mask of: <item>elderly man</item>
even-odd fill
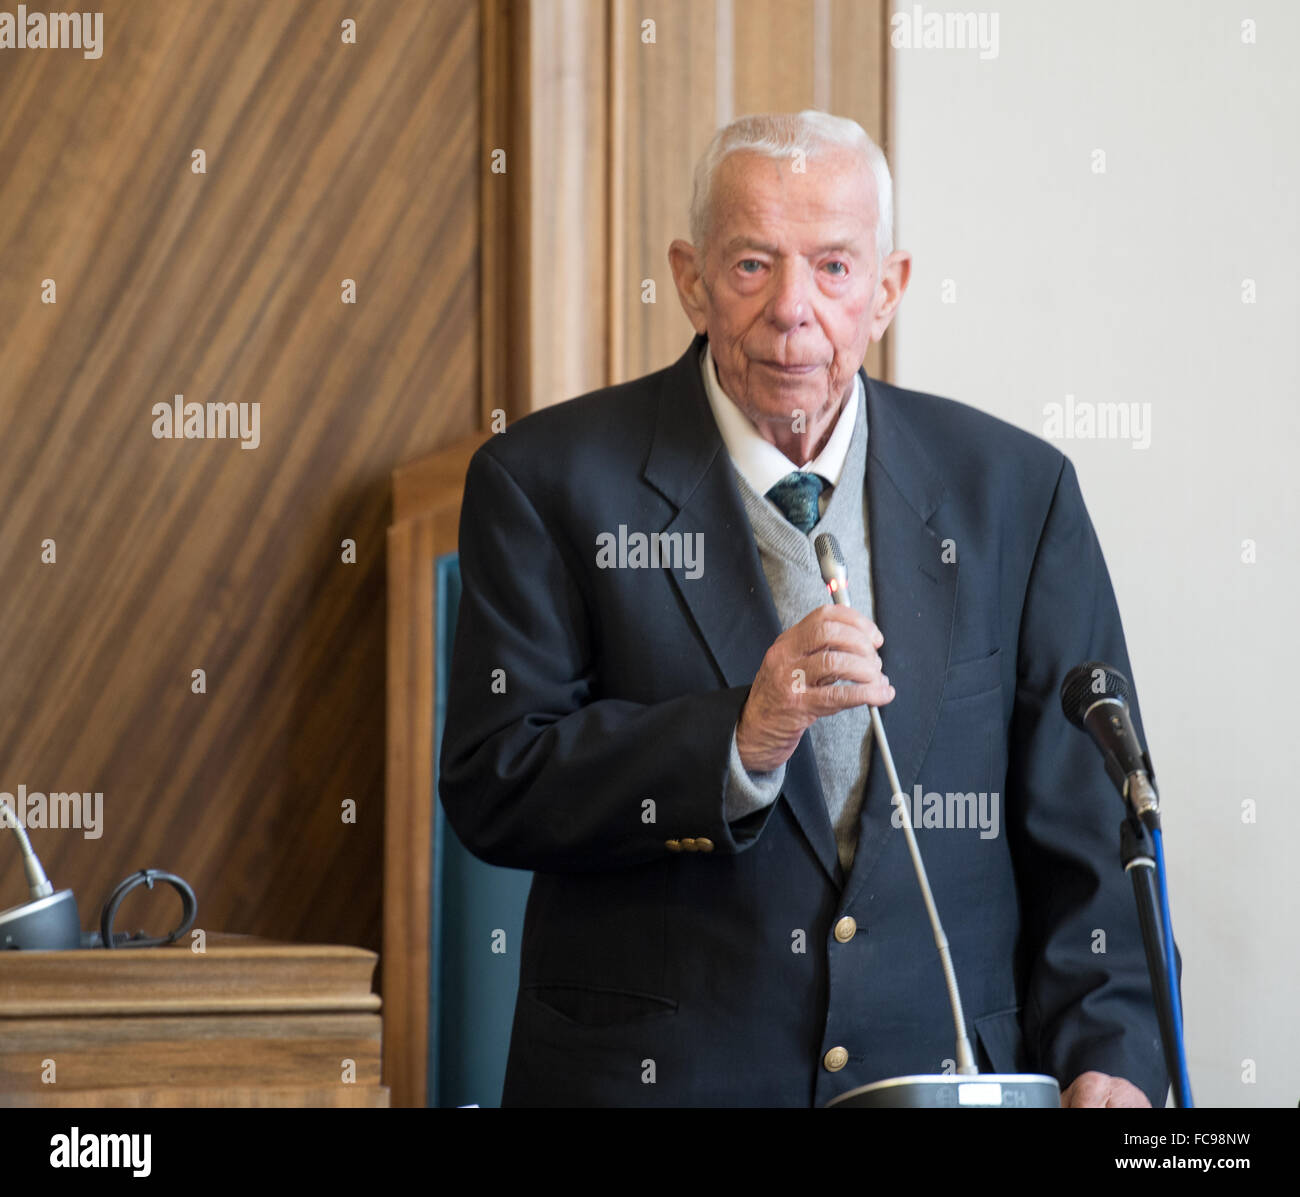
[[[869,380],[861,367],[868,345],[883,336],[908,284],[910,256],[891,250],[891,184],[883,156],[854,122],[814,112],[742,119],[719,131],[697,168],[690,243],[674,241],[668,257],[696,339],[671,368],[531,414],[478,451],[468,473],[460,541],[463,589],[442,755],[441,794],[449,819],[470,850],[491,863],[533,870],[504,1103],[518,1105],[814,1105],[880,1077],[951,1070],[954,1037],[937,953],[870,730],[869,705],[879,705],[949,938],[976,1053],[985,1068],[1055,1074],[1067,1105],[1163,1105],[1167,1085],[1136,918],[1116,853],[1120,808],[1090,744],[1061,716],[1056,690],[1070,666],[1097,657],[1128,670],[1123,632],[1104,562],[1069,462],[1050,445],[969,407]],[[812,540],[832,531],[846,556],[854,608],[828,606]]]

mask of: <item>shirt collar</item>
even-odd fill
[[[758,494],[763,495],[777,482],[793,471],[802,470],[823,476],[833,486],[838,484],[850,444],[859,407],[865,402],[861,374],[856,374],[853,392],[841,412],[824,448],[813,460],[801,466],[793,462],[773,444],[762,437],[751,420],[724,391],[718,381],[710,347],[707,342],[700,358],[706,392],[718,428],[735,467]]]

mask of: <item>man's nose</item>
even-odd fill
[[[777,270],[774,280],[774,291],[769,303],[769,316],[772,322],[782,329],[789,330],[807,322],[811,317],[811,293],[812,279],[806,263],[796,260],[785,260]]]

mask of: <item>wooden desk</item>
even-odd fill
[[[378,955],[355,947],[277,943],[244,936],[209,934],[205,953],[193,953],[187,939],[164,949],[0,953],[0,1106],[139,1107],[170,1106],[389,1106],[389,1090],[381,1084],[381,999],[370,990]]]

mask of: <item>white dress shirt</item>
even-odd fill
[[[772,486],[793,471],[800,470],[821,475],[833,486],[839,482],[859,409],[866,406],[861,374],[855,376],[854,390],[841,412],[826,444],[819,454],[809,462],[800,464],[793,462],[772,443],[764,439],[750,419],[723,390],[718,379],[710,348],[707,342],[701,356],[701,366],[707,395],[719,430],[735,467],[757,494],[766,495]],[[819,512],[823,512],[830,496],[829,487],[823,490],[819,500]]]

